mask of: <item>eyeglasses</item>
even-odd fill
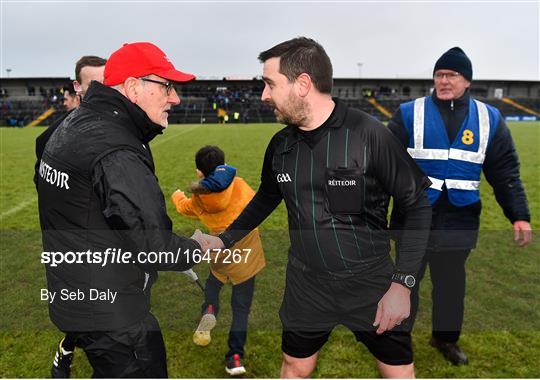
[[[448,79],[450,81],[457,80],[461,75],[460,73],[456,72],[452,73],[435,73],[434,75],[434,79],[438,80],[442,80],[444,78]]]
[[[138,78],[142,80],[142,81],[149,82],[150,82],[162,85],[163,86],[166,88],[166,94],[169,96],[171,93],[174,88],[175,90],[174,84],[170,82],[163,82],[146,78]]]

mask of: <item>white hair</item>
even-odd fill
[[[116,90],[120,92],[124,91],[123,90],[123,83],[120,83],[120,84],[113,86],[111,86],[111,88]]]

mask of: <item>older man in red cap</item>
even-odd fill
[[[174,235],[155,172],[149,142],[164,130],[171,107],[181,102],[173,84],[189,82],[194,79],[193,75],[176,70],[163,51],[151,43],[140,42],[125,45],[111,55],[105,67],[104,83],[92,82],[80,107],[71,114],[52,136],[40,161],[38,184],[40,218],[44,251],[55,253],[56,262],[44,260],[47,275],[49,311],[52,322],[61,330],[70,334],[76,345],[84,350],[94,371],[93,377],[167,377],[165,346],[158,322],[150,311],[150,290],[160,270],[185,271],[193,265],[192,253],[200,248],[198,232],[190,239]],[[175,258],[149,264],[147,252],[181,252]]]

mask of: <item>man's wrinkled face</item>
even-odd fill
[[[152,74],[152,75],[145,77],[150,80],[159,82],[163,84],[145,81],[141,78],[138,79],[139,83],[136,104],[143,109],[150,119],[153,122],[160,125],[165,129],[168,125],[168,118],[171,107],[180,103],[179,97],[174,87],[169,92],[164,84],[169,82],[169,81],[165,79]]]
[[[467,80],[460,74],[452,70],[446,70],[437,70],[434,74],[434,82],[437,98],[444,100],[451,100],[459,98],[465,93],[466,89],[470,86],[470,82]]]
[[[302,125],[306,118],[307,114],[307,107],[302,98],[296,94],[295,87],[295,82],[290,82],[286,76],[279,72],[280,64],[280,58],[271,58],[264,62],[263,71],[263,78],[265,85],[263,92],[261,96],[261,100],[270,104],[274,107],[274,112],[278,122],[289,125]]]
[[[104,72],[105,66],[94,67],[92,66],[84,66],[80,72],[80,76],[81,82],[74,81],[74,86],[77,93],[79,95],[82,97],[85,95],[91,82],[95,80],[103,84],[104,78]]]
[[[63,95],[64,99],[63,100],[63,104],[66,110],[70,111],[78,107],[80,104],[79,96],[77,94],[73,93],[73,94],[66,90]]]

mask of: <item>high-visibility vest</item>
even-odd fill
[[[479,189],[482,166],[488,146],[494,135],[499,122],[500,112],[495,108],[471,98],[469,102],[469,112],[458,132],[454,141],[450,143],[443,120],[432,98],[428,96],[400,105],[403,122],[409,136],[408,152],[433,183],[427,190],[427,195],[432,205],[436,202],[443,190],[443,186],[447,187],[449,202],[458,207],[469,205],[476,202],[480,199]]]

